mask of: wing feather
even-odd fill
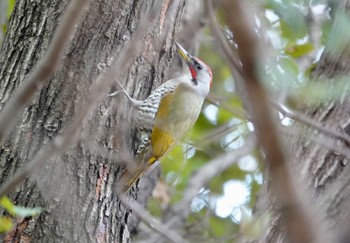
[[[142,141],[147,141],[138,149],[137,158],[137,162],[139,166],[138,170],[133,173],[129,173],[127,182],[123,191],[128,190],[140,176],[148,170],[154,163],[162,158],[169,153],[172,149],[188,131],[192,127],[198,116],[204,99],[198,98],[197,94],[191,90],[190,86],[184,83],[181,83],[169,91],[163,93],[158,97],[159,107],[156,103],[152,104],[153,109],[157,108],[157,112],[154,118],[154,123],[146,125],[151,127],[153,131],[144,133],[146,136],[150,136]],[[191,105],[187,103],[191,101]],[[155,98],[149,97],[148,99]]]

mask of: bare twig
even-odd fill
[[[133,212],[135,214],[142,220],[153,230],[158,233],[162,236],[167,239],[171,242],[177,243],[179,242],[186,243],[187,241],[176,232],[165,225],[157,219],[150,214],[149,214],[147,210],[138,203],[134,201],[129,200],[125,197],[123,193],[118,195],[118,197],[120,201],[121,201],[130,208]]]
[[[350,137],[343,133],[337,131],[329,127],[327,127],[315,121],[296,111],[290,111],[289,107],[288,110],[281,105],[273,101],[272,102],[273,106],[275,106],[281,114],[292,119],[300,122],[310,126],[326,134],[326,135],[334,137],[344,141],[349,147],[350,144]]]
[[[259,48],[254,29],[254,17],[252,9],[248,7],[247,3],[239,0],[223,1],[223,8],[227,25],[234,34],[235,41],[238,46],[238,54],[242,64],[242,69],[244,81],[243,84],[246,90],[249,99],[248,110],[256,131],[258,141],[265,153],[272,182],[271,187],[274,192],[278,206],[282,208],[281,213],[282,219],[288,238],[291,242],[313,242],[315,239],[315,232],[312,227],[311,218],[308,212],[302,205],[288,171],[286,163],[287,163],[276,129],[275,122],[272,118],[268,103],[268,98],[258,75],[258,63],[260,59],[259,52]],[[247,14],[248,8],[251,12]]]
[[[340,145],[336,143],[335,143],[334,139],[326,137],[326,138],[322,136],[318,135],[319,136],[315,135],[314,134],[310,136],[310,134],[305,132],[301,129],[296,132],[289,129],[285,127],[281,127],[281,131],[289,136],[294,137],[298,139],[303,139],[313,141],[317,144],[323,147],[335,152],[335,153],[346,157],[346,158],[350,158],[350,153],[349,148],[344,145]]]
[[[206,3],[207,13],[210,21],[209,22],[209,26],[214,37],[218,40],[219,40],[218,43],[220,47],[225,54],[225,58],[227,59],[228,63],[232,69],[234,69],[236,72],[235,74],[233,74],[235,78],[237,75],[237,73],[241,76],[241,78],[243,74],[241,69],[241,65],[239,61],[238,59],[237,61],[236,55],[226,55],[226,54],[234,52],[236,52],[236,50],[231,47],[228,43],[219,26],[218,25],[215,15],[215,12],[212,5],[212,1],[208,0],[210,1],[206,1]]]
[[[227,62],[228,65],[232,71],[232,75],[235,81],[237,87],[237,91],[242,99],[244,108],[248,104],[246,91],[244,85],[243,86],[244,81],[243,76],[242,65],[238,57],[237,50],[235,47],[231,47],[232,45],[226,38],[223,33],[220,27],[216,18],[214,9],[213,4],[211,0],[206,0],[206,10],[208,15],[209,21],[209,25],[211,32],[215,38],[218,42],[218,45],[221,50],[223,57]]]
[[[195,140],[194,140],[193,144],[197,144],[201,146],[209,144],[213,142],[214,141],[219,141],[223,137],[233,131],[237,130],[237,127],[243,123],[243,122],[237,124],[233,124],[229,121],[215,128],[214,128],[208,132],[204,133],[201,137]]]
[[[56,31],[49,48],[46,54],[34,70],[23,83],[12,97],[7,103],[0,114],[0,142],[3,140],[6,133],[13,124],[18,115],[32,98],[36,91],[38,91],[54,71],[58,68],[58,64],[64,53],[65,48],[68,44],[75,27],[87,6],[90,1],[88,0],[75,0],[70,3],[66,10],[61,23]]]
[[[234,164],[237,163],[238,159],[250,153],[254,149],[256,142],[254,134],[249,136],[244,146],[240,148],[223,154],[215,158],[199,169],[189,180],[188,186],[186,188],[183,194],[183,198],[173,209],[174,212],[182,212],[177,214],[181,215],[183,218],[187,217],[190,211],[190,205],[192,200],[198,193],[201,188],[205,186],[215,177],[227,169]]]
[[[246,114],[245,114],[243,109],[239,107],[233,107],[228,104],[225,101],[227,100],[223,100],[223,102],[217,99],[217,98],[210,95],[208,97],[207,95],[206,101],[211,104],[218,107],[219,108],[227,111],[233,114],[235,118],[246,119]]]

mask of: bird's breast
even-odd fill
[[[182,137],[193,125],[197,119],[200,113],[203,102],[203,98],[198,95],[190,90],[184,89],[181,93],[179,89],[174,94],[170,103],[167,109],[168,109],[169,118],[167,121],[167,128],[171,133],[175,134],[175,137]]]

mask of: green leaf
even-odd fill
[[[223,109],[219,109],[217,116],[217,124],[220,125],[225,123],[230,120],[233,116],[231,112],[228,111]]]
[[[28,208],[19,206],[15,206],[12,202],[8,197],[5,196],[0,199],[0,206],[2,207],[13,216],[24,217],[35,216],[42,212],[41,208],[37,207],[33,208]]]
[[[209,220],[209,224],[211,229],[213,233],[216,237],[224,236],[227,230],[229,224],[227,224],[227,220],[223,219],[224,218],[215,217],[211,217]]]
[[[13,227],[14,223],[12,221],[9,217],[2,216],[1,218],[0,216],[0,233],[4,233],[10,231]]]
[[[282,36],[288,40],[288,41],[293,42],[306,36],[307,34],[307,29],[304,23],[297,23],[300,21],[295,21],[300,17],[292,17],[291,20],[293,21],[289,21],[281,20],[281,24],[280,27],[282,32]]]
[[[15,206],[10,199],[6,196],[5,196],[0,199],[0,206],[2,207],[8,212],[13,215],[14,214],[14,210]]]
[[[298,76],[299,74],[299,69],[298,65],[296,61],[289,57],[279,57],[278,60],[271,61],[269,64],[268,70],[265,74],[262,73],[265,83],[269,88],[275,92],[279,92],[282,90],[288,90],[290,91],[300,86],[300,81]]]
[[[240,169],[238,165],[234,164],[229,168],[221,173],[221,174],[211,180],[210,185],[210,189],[212,193],[219,194],[223,194],[223,187],[224,183],[233,179],[244,181],[247,172],[244,171]]]
[[[280,20],[280,27],[283,37],[285,38],[290,42],[294,42],[298,39],[300,39],[304,37],[308,34],[306,21],[301,9],[292,1],[286,1],[268,0],[265,7],[272,10],[279,16]]]
[[[292,57],[298,58],[303,56],[313,51],[314,49],[313,44],[308,42],[308,43],[297,45],[298,44],[292,45],[290,46],[285,49],[286,54],[290,55]]]
[[[10,17],[14,8],[15,4],[16,1],[14,0],[9,0],[8,2],[7,15],[8,19]]]
[[[184,161],[183,154],[183,150],[182,145],[178,145],[174,147],[174,148],[169,154],[169,155],[164,158],[161,162],[162,170],[163,168],[164,172],[172,172],[170,171],[180,172],[184,165],[183,164],[183,159]]]
[[[211,123],[205,116],[205,115],[201,113],[196,122],[190,133],[192,139],[197,140],[202,139],[203,134],[211,129],[217,127]]]
[[[240,180],[244,180],[244,179],[246,175],[248,173],[240,169],[240,167],[236,164],[234,164],[228,169],[223,172],[220,176],[224,181],[228,181],[234,179]]]
[[[261,185],[255,180],[253,180],[250,185],[250,192],[251,190],[249,204],[250,208],[253,208],[255,206],[256,200],[256,196],[261,187]]]
[[[285,57],[281,57],[283,58],[280,58],[279,63],[280,66],[286,74],[290,76],[294,76],[294,77],[298,75],[299,73],[299,67],[296,61],[290,58]],[[293,77],[292,79],[294,79]]]

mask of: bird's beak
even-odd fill
[[[176,43],[177,49],[182,58],[188,63],[191,63],[192,62],[191,57],[192,57],[180,44]]]

